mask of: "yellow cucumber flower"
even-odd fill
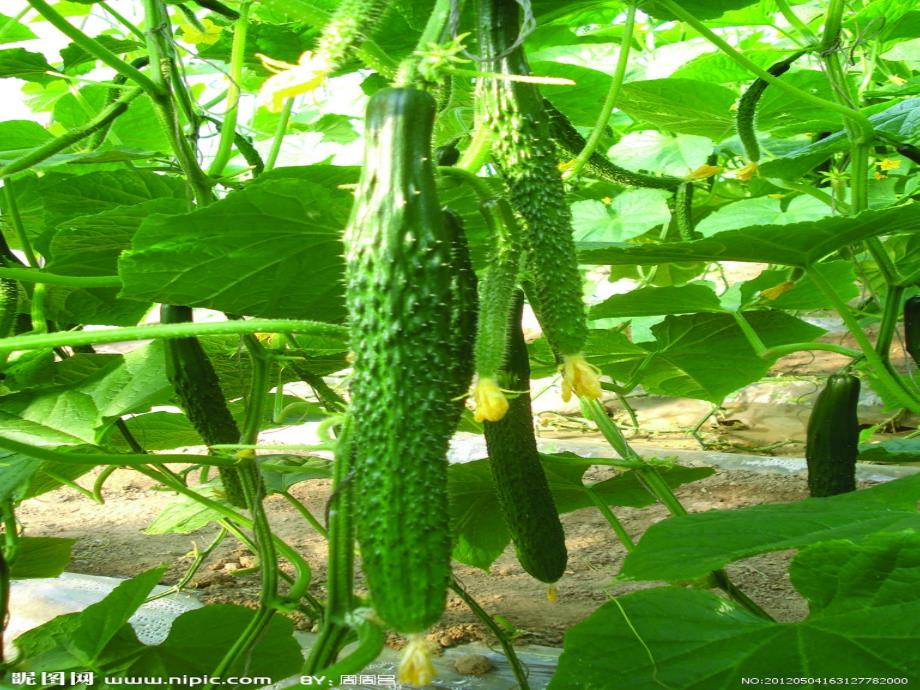
[[[280,112],[286,100],[295,96],[313,91],[323,84],[333,68],[323,59],[316,58],[312,52],[308,51],[301,55],[296,65],[272,58],[262,54],[257,54],[263,65],[274,74],[265,81],[260,91],[260,99],[270,112]]]
[[[885,171],[897,169],[901,168],[901,161],[896,159],[890,159],[886,158],[876,162],[876,164],[880,170]]]
[[[787,281],[760,291],[760,295],[766,299],[771,300],[775,300],[795,286],[795,282]]]
[[[758,169],[758,164],[752,161],[735,171],[734,177],[741,181],[749,181],[756,173]]]
[[[424,686],[431,682],[435,675],[435,670],[431,658],[431,654],[423,634],[416,633],[408,637],[408,644],[403,652],[398,671],[398,682],[418,687]]]
[[[509,403],[505,395],[494,378],[488,377],[478,378],[474,391],[475,408],[474,419],[478,422],[487,421],[496,422],[502,419],[508,411]]]
[[[705,179],[713,176],[722,171],[722,167],[704,164],[693,171],[683,178],[687,181],[695,181]]]
[[[600,370],[586,361],[582,354],[576,355],[565,355],[560,370],[563,376],[562,387],[562,397],[565,402],[569,401],[573,392],[579,397],[590,399],[599,399],[602,394],[599,377]]]
[[[222,31],[222,27],[216,24],[210,18],[204,18],[201,23],[201,29],[187,20],[184,16],[180,15],[178,22],[179,26],[182,30],[182,39],[188,43],[198,45],[212,45],[218,41]]]

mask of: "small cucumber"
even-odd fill
[[[860,388],[860,380],[851,374],[836,374],[830,376],[815,402],[807,426],[806,456],[808,469],[808,485],[810,495],[814,497],[830,496],[855,490],[855,469],[858,452],[859,426],[857,411]]]

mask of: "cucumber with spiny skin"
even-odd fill
[[[454,348],[451,364],[451,370],[454,387],[451,397],[455,402],[457,422],[465,406],[465,398],[470,386],[474,370],[473,356],[477,329],[478,311],[477,279],[470,255],[468,243],[460,216],[447,208],[444,212],[446,228],[451,239],[451,267],[453,271],[451,312],[452,318],[451,332],[455,335],[450,341]]]
[[[683,182],[680,178],[668,175],[654,175],[633,171],[620,167],[595,150],[586,163],[584,169],[589,176],[619,185],[670,190],[676,190]],[[574,160],[586,144],[586,140],[577,130],[567,117],[548,101],[544,99],[544,107],[549,118],[551,135],[561,151],[567,157]]]
[[[855,467],[858,454],[859,426],[857,411],[860,387],[860,379],[850,374],[835,374],[830,376],[815,402],[807,424],[806,456],[808,469],[808,485],[810,495],[814,497],[830,496],[855,490]]]
[[[19,293],[18,285],[17,281],[6,278],[0,278],[0,338],[5,338],[11,334],[17,317]]]
[[[459,290],[452,264],[455,237],[438,202],[430,145],[436,104],[426,92],[410,88],[386,88],[373,94],[367,107],[364,163],[354,205],[344,238],[346,253],[346,297],[354,358],[351,385],[351,413],[355,421],[354,487],[363,504],[356,516],[356,531],[372,605],[379,617],[399,633],[420,633],[438,620],[444,609],[450,574],[451,543],[447,499],[447,447],[456,425],[459,376],[453,359],[462,348],[454,330],[458,318],[452,309]]]
[[[920,366],[920,295],[915,295],[906,300],[903,308],[905,339],[905,349],[917,365]]]
[[[584,359],[582,352],[588,333],[581,278],[572,230],[572,216],[557,163],[556,148],[550,136],[549,117],[536,85],[513,80],[514,75],[529,75],[529,68],[522,47],[514,45],[520,34],[520,8],[515,0],[479,0],[478,15],[479,38],[485,69],[511,78],[482,78],[480,92],[485,121],[491,130],[493,159],[507,186],[510,203],[519,216],[525,269],[534,285],[534,298],[538,303],[542,329],[549,343],[563,360],[563,397],[567,399],[573,390],[577,394],[595,398],[601,394],[596,371]]]
[[[167,377],[172,385],[182,409],[206,445],[229,444],[240,443],[240,431],[228,408],[213,366],[196,337],[165,339],[164,343]],[[237,507],[247,507],[238,468],[228,467],[218,467],[227,501]],[[160,307],[161,323],[182,323],[192,321],[192,310],[188,306],[164,305]]]
[[[760,147],[755,128],[755,116],[758,102],[769,85],[763,78],[757,78],[751,84],[739,100],[735,121],[737,133],[744,149],[747,159],[752,163],[757,164],[760,159]],[[769,67],[767,71],[773,76],[778,77],[787,72],[795,61],[804,54],[804,50],[793,54]]]
[[[315,56],[319,63],[327,66],[328,71],[333,72],[343,66],[353,50],[361,45],[379,22],[391,3],[386,0],[342,0],[337,7],[324,27],[318,40]]]
[[[522,330],[523,293],[518,289],[509,322],[510,339],[507,359],[502,375],[503,386],[517,393],[510,401],[508,411],[500,421],[483,423],[493,479],[501,508],[510,532],[518,559],[525,571],[542,582],[553,583],[563,575],[567,562],[567,553],[564,533],[540,458],[534,433],[530,391],[530,372],[527,349]]]

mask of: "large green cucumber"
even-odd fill
[[[855,490],[855,469],[858,452],[859,428],[857,409],[860,387],[860,380],[851,374],[836,374],[830,376],[815,402],[807,424],[806,456],[808,469],[808,484],[810,496],[819,497],[830,496]]]
[[[453,361],[458,351],[453,303],[457,289],[452,263],[454,240],[438,202],[430,147],[436,102],[426,92],[409,88],[387,88],[374,93],[367,108],[364,164],[353,210],[345,235],[346,259],[346,292],[354,360],[351,393],[352,414],[355,421],[355,489],[362,502],[355,520],[365,576],[375,611],[391,627],[400,633],[421,633],[443,613],[450,574],[451,545],[447,506],[447,446],[456,424],[458,377]]]
[[[506,78],[483,78],[480,91],[485,121],[492,131],[492,156],[506,183],[511,204],[520,217],[525,267],[534,286],[533,300],[539,305],[538,315],[547,340],[564,361],[564,398],[572,392],[590,397],[599,397],[601,393],[596,371],[585,362],[581,352],[588,334],[586,315],[582,295],[582,284],[572,231],[572,219],[557,161],[555,145],[550,137],[549,120],[542,97],[534,84],[514,80],[515,75],[529,75],[529,68],[522,47],[517,44],[521,28],[519,5],[515,0],[479,0],[478,16],[479,38],[485,69]]]
[[[234,419],[229,411],[214,368],[196,337],[165,339],[166,374],[173,387],[181,407],[202,439],[208,446],[220,444],[234,444],[240,442],[240,432]],[[233,506],[246,507],[239,469],[231,467],[220,467],[219,472],[227,499]],[[164,305],[160,307],[161,323],[179,323],[192,321],[192,310],[188,306]]]
[[[552,584],[563,575],[567,561],[565,536],[539,456],[533,425],[530,391],[530,372],[527,349],[521,325],[523,293],[518,290],[510,321],[510,339],[507,359],[502,376],[503,387],[519,392],[511,399],[508,411],[500,421],[483,423],[492,473],[502,511],[512,537],[518,559],[525,571],[540,581]]]

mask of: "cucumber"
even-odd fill
[[[372,95],[367,109],[364,164],[352,214],[345,232],[346,294],[354,359],[351,386],[351,413],[355,421],[354,489],[363,502],[356,516],[356,531],[371,602],[378,616],[397,632],[418,635],[440,618],[444,608],[450,573],[451,544],[447,500],[447,446],[456,424],[459,377],[453,359],[463,346],[457,342],[455,302],[458,286],[452,266],[455,238],[439,205],[432,163],[431,139],[436,104],[429,94],[412,88],[385,88]]]
[[[584,168],[585,173],[592,177],[619,185],[672,190],[676,190],[684,182],[680,178],[668,175],[654,175],[633,171],[620,167],[601,154],[595,151],[588,160]],[[566,116],[553,106],[547,99],[543,104],[549,119],[551,135],[565,159],[575,159],[587,142]]]
[[[745,173],[738,175],[742,179],[749,179],[756,167],[760,159],[760,148],[755,129],[755,118],[757,104],[769,84],[761,78],[757,78],[751,84],[739,100],[735,123],[737,133],[744,149],[749,165],[742,169]],[[804,51],[799,51],[776,63],[767,70],[771,75],[778,77],[788,71],[793,63],[804,54]],[[745,170],[750,166],[751,171]]]
[[[858,452],[859,426],[857,409],[860,387],[860,380],[851,374],[837,374],[830,376],[815,402],[807,426],[806,457],[807,461],[809,494],[814,497],[830,496],[855,490],[855,469]]]
[[[460,217],[455,213],[447,209],[444,211],[446,228],[451,238],[451,266],[453,271],[452,288],[452,324],[450,330],[453,335],[450,341],[455,348],[451,360],[451,372],[454,386],[450,397],[455,401],[456,417],[455,425],[465,407],[465,399],[469,389],[474,370],[473,357],[477,329],[478,309],[477,280],[471,259],[467,240]]]
[[[688,181],[682,183],[677,189],[674,196],[674,209],[675,221],[681,240],[689,241],[695,239],[696,235],[693,222],[692,213],[692,205],[694,188],[693,183]]]
[[[240,443],[240,433],[235,421],[229,411],[219,384],[217,373],[196,337],[164,339],[167,378],[172,385],[182,409],[206,445]],[[233,506],[246,508],[239,468],[218,467],[226,499]],[[160,306],[161,323],[179,323],[192,321],[192,311],[190,307],[165,305]]]
[[[506,184],[511,204],[520,217],[523,253],[526,271],[534,286],[534,298],[539,305],[538,315],[547,340],[562,359],[563,397],[568,400],[572,393],[596,399],[601,393],[597,370],[586,362],[582,353],[588,330],[582,294],[582,285],[572,232],[572,220],[556,158],[555,148],[549,135],[549,118],[536,85],[499,78],[484,78],[480,92],[485,121],[491,130],[493,159]],[[519,6],[515,0],[478,0],[479,40],[486,70],[510,77],[530,74],[522,47],[516,44],[520,31]]]
[[[0,278],[0,338],[4,338],[8,336],[12,333],[15,323],[18,311],[18,302],[19,296],[18,285],[17,281],[6,278]]]
[[[530,372],[527,349],[522,330],[523,293],[518,289],[509,323],[510,337],[508,356],[502,376],[504,386],[519,393],[511,400],[507,414],[498,422],[484,422],[484,429],[491,469],[500,505],[514,544],[518,560],[526,572],[542,582],[553,583],[563,575],[567,561],[565,536],[540,459],[533,427],[530,391]]]
[[[905,349],[918,367],[920,364],[920,295],[915,295],[906,300],[903,308],[905,340]]]
[[[325,66],[325,71],[331,73],[342,67],[354,49],[361,45],[379,22],[390,4],[385,0],[341,0],[327,23],[324,27],[318,40],[314,56],[317,64]]]

